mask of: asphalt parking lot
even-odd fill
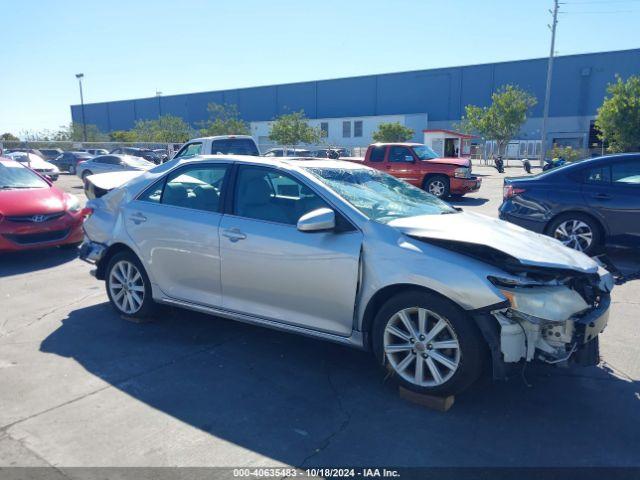
[[[602,365],[575,370],[529,366],[521,377],[497,384],[486,378],[460,397],[448,413],[439,413],[405,402],[383,378],[369,354],[336,345],[180,310],[169,310],[154,322],[141,324],[121,320],[109,306],[103,284],[89,275],[90,266],[77,260],[72,251],[52,250],[0,256],[0,466],[273,466],[287,464],[301,466],[368,465],[421,466],[640,466],[640,327],[640,280],[615,288],[609,325],[601,338]],[[502,176],[492,169],[480,166],[475,172],[484,177],[481,191],[454,203],[464,208],[495,216],[502,197]],[[638,252],[610,252],[622,270],[639,269]],[[81,181],[64,174],[57,185],[82,197]],[[522,174],[518,168],[507,174]]]

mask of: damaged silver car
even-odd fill
[[[111,189],[118,183],[110,176],[108,193],[87,203],[94,211],[85,224],[86,239],[81,249],[81,258],[96,265],[95,276],[104,281],[111,304],[119,314],[132,317],[153,316],[161,303],[371,350],[382,367],[404,387],[418,392],[440,395],[457,394],[475,382],[488,360],[496,378],[504,378],[512,367],[536,360],[552,364],[594,365],[598,360],[598,335],[607,325],[612,276],[592,259],[549,238],[496,219],[461,211],[414,187],[377,170],[342,161],[299,159],[276,160],[229,156],[203,156],[171,161],[133,178],[123,178],[124,185]]]

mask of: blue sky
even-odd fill
[[[75,73],[84,72],[85,102],[92,102],[153,96],[156,90],[171,94],[438,67],[540,57],[548,55],[551,0],[324,0],[320,1],[292,0],[140,0],[95,2],[88,0],[4,0],[0,12],[0,132],[55,128],[70,121],[69,104],[80,103]],[[566,0],[561,8],[556,50],[559,55],[640,47],[640,0]]]

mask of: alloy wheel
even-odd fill
[[[428,188],[428,192],[437,197],[441,197],[444,194],[445,188],[443,181],[439,180],[433,180],[429,183]]]
[[[585,251],[590,247],[593,241],[593,232],[590,226],[581,220],[566,220],[558,225],[554,233],[554,237],[562,242],[566,246],[579,251]]]
[[[123,313],[131,315],[139,311],[143,304],[145,292],[144,280],[139,270],[132,262],[126,260],[122,260],[113,265],[109,277],[109,289],[112,300]]]
[[[461,352],[460,345],[455,332],[447,319],[440,315],[427,309],[418,307],[411,307],[402,310],[393,315],[387,323],[384,333],[383,343],[386,359],[397,374],[407,381],[418,386],[427,387],[434,387],[446,383],[456,372],[460,366]]]

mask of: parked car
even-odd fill
[[[43,154],[45,160],[49,161],[53,160],[63,153],[63,150],[58,148],[53,148],[49,149],[45,148],[46,149],[42,149],[38,150]]]
[[[0,251],[4,252],[56,246],[75,246],[83,240],[82,226],[84,213],[77,198],[53,186],[53,184],[20,163],[7,158],[0,157]]]
[[[265,157],[312,157],[312,151],[304,149],[286,148],[273,148],[268,150],[264,154]]]
[[[197,155],[212,154],[260,156],[260,152],[253,138],[248,135],[223,135],[221,136],[212,136],[193,139],[183,145],[177,153],[173,157],[172,159],[190,157]]]
[[[38,149],[26,148],[11,148],[6,151],[6,153],[28,153],[36,155],[40,157],[41,159],[46,160],[46,156],[42,151]]]
[[[14,152],[6,155],[6,157],[21,163],[42,175],[48,177],[51,181],[55,181],[58,179],[60,172],[57,166],[44,160],[39,156],[32,153]]]
[[[56,158],[52,161],[60,170],[66,171],[73,175],[75,175],[77,171],[77,167],[79,163],[93,158],[93,156],[87,152],[73,151],[67,151],[62,154]]]
[[[481,179],[472,175],[471,161],[467,158],[440,158],[432,149],[425,145],[416,143],[377,143],[369,146],[364,158],[347,157],[343,160],[361,162],[367,166],[384,171],[426,191],[439,198],[446,198],[451,195],[458,196],[477,191],[481,186]]]
[[[310,152],[312,157],[321,158],[335,158],[346,157],[351,155],[351,153],[347,148],[323,148],[314,150]],[[337,157],[334,156],[337,154]]]
[[[109,152],[107,149],[97,148],[90,148],[85,150],[88,153],[94,156],[102,155],[106,155],[110,153]]]
[[[593,365],[598,361],[598,335],[607,323],[613,277],[588,256],[563,246],[560,242],[496,219],[460,211],[427,193],[378,170],[339,160],[281,160],[240,156],[200,156],[171,162],[133,178],[123,178],[124,186],[110,179],[112,191],[87,203],[94,213],[85,224],[86,240],[80,251],[80,258],[96,265],[95,277],[105,281],[108,297],[116,312],[133,318],[151,316],[157,304],[166,304],[372,350],[380,364],[405,387],[418,392],[442,395],[460,393],[480,376],[485,356],[492,356],[494,376],[503,378],[508,366],[535,360],[549,363],[570,362]]]
[[[160,159],[160,163],[164,163],[169,160],[168,150],[166,149],[155,149],[152,151],[158,155]]]
[[[119,155],[125,155],[138,157],[146,160],[155,164],[160,164],[161,160],[160,156],[155,152],[153,150],[140,148],[128,147],[118,147],[110,152],[110,154]]]
[[[500,208],[500,218],[534,231],[554,237],[569,247],[592,255],[605,245],[628,247],[640,247],[640,154],[621,154],[595,158],[565,165],[533,176],[516,178],[505,178],[503,202]]]
[[[127,155],[118,155],[110,154],[108,155],[101,155],[79,163],[77,167],[77,176],[85,180],[87,176],[99,173],[104,173],[108,172],[133,170],[142,171],[153,168],[155,164],[140,157]]]

